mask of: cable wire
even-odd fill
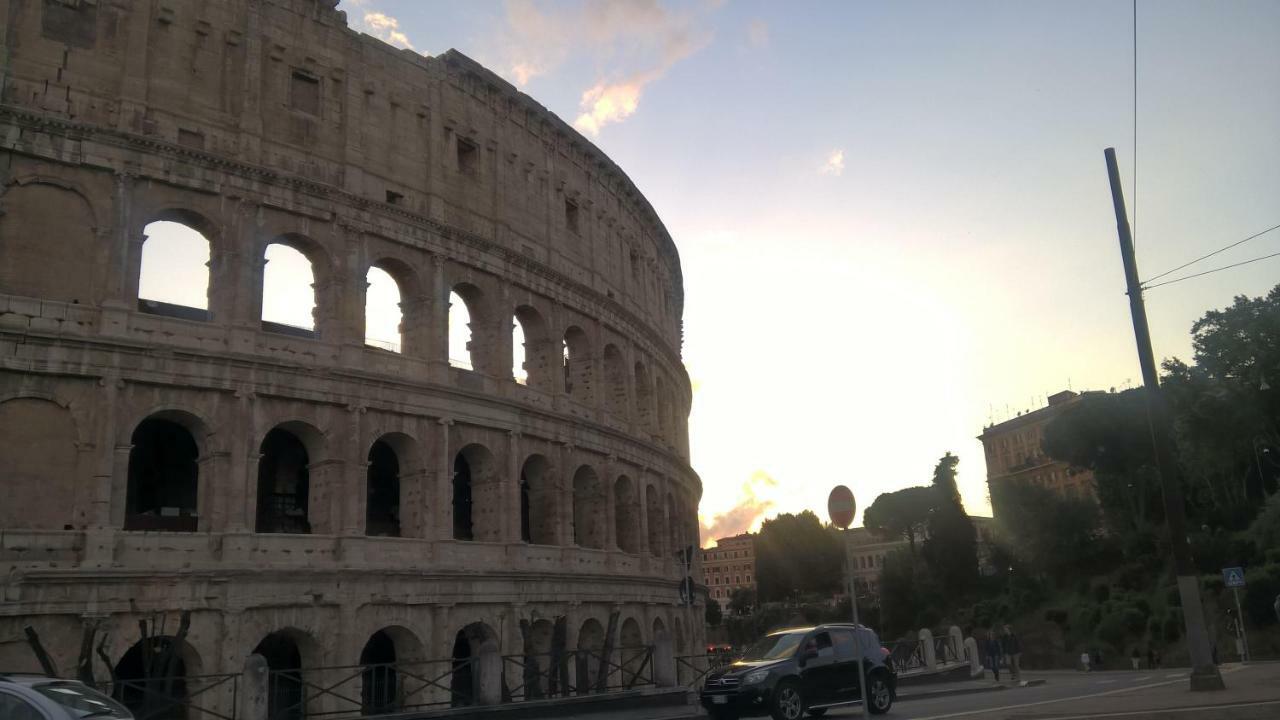
[[[1137,185],[1138,169],[1138,53],[1137,0],[1132,1],[1133,57],[1133,150],[1132,230],[1131,237],[1136,254],[1136,245],[1138,225],[1138,189]]]
[[[1144,285],[1142,290],[1148,290],[1215,273],[1221,271],[1246,265],[1263,260],[1278,257],[1280,257],[1280,252],[1276,252],[1271,254],[1213,269],[1152,285]]]
[[[1139,284],[1143,286],[1153,281],[1169,275],[1220,253],[1238,246],[1275,230],[1280,229],[1280,223],[1234,243],[1230,244],[1163,273],[1151,277]]]

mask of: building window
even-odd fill
[[[293,109],[313,115],[320,115],[320,80],[302,71],[294,70],[291,75],[290,88],[290,104]]]
[[[580,232],[579,219],[579,209],[577,203],[566,198],[565,203],[565,220],[567,229],[576,235]]]
[[[478,149],[476,145],[468,140],[458,137],[456,143],[457,161],[458,171],[463,174],[474,177],[477,175],[478,163]]]

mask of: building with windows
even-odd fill
[[[702,573],[709,597],[727,608],[734,590],[741,589],[756,591],[755,556],[755,534],[745,533],[736,536],[718,539],[715,547],[702,549]]]
[[[1033,484],[1050,489],[1064,496],[1096,499],[1096,486],[1092,471],[1073,469],[1066,463],[1054,461],[1045,454],[1042,448],[1045,428],[1050,421],[1079,401],[1083,395],[1070,391],[1063,391],[1048,397],[1048,403],[1045,407],[1021,414],[1007,421],[986,427],[978,438],[983,444],[987,470],[989,489],[1002,482]],[[997,506],[996,494],[992,492],[993,502],[993,515],[998,518],[1000,510]]]
[[[38,670],[22,629],[34,627],[57,668],[73,673],[88,623],[109,637],[101,652],[123,682],[142,670],[138,621],[166,618],[154,645],[177,645],[176,673],[194,677],[237,673],[257,654],[281,682],[341,683],[311,710],[331,713],[340,697],[361,698],[361,673],[333,667],[442,660],[463,668],[490,641],[505,655],[567,649],[638,648],[670,636],[679,655],[702,647],[703,607],[682,605],[676,550],[697,542],[701,482],[689,463],[687,422],[692,390],[681,360],[683,285],[678,252],[655,210],[613,160],[539,103],[459,52],[427,57],[352,31],[335,0],[192,0],[80,2],[5,0],[5,70],[0,100],[0,654],[5,670]],[[368,289],[379,272],[393,280],[398,338],[369,336]],[[272,314],[285,284],[306,300],[293,314]],[[197,254],[164,246],[176,232],[196,241]],[[95,651],[91,662],[99,679],[111,670]],[[173,635],[183,611],[190,612],[189,633]]]

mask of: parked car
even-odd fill
[[[134,715],[117,701],[78,681],[26,674],[0,674],[0,720],[80,720],[84,718],[92,718],[104,720],[134,720]]]
[[[776,720],[799,720],[806,712],[813,717],[821,717],[830,708],[861,703],[858,668],[860,657],[867,683],[868,712],[881,715],[889,710],[896,696],[896,676],[874,631],[864,626],[849,624],[826,624],[813,627],[789,629],[771,633],[745,651],[741,659],[709,673],[700,693],[700,702],[716,720],[731,720],[748,715],[770,715]]]

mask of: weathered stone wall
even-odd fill
[[[84,622],[103,621],[114,662],[137,640],[137,620],[192,609],[187,674],[235,672],[269,632],[291,632],[308,666],[355,664],[372,632],[394,627],[400,657],[448,658],[458,630],[479,621],[493,629],[503,653],[520,652],[520,621],[567,616],[571,645],[589,617],[606,626],[610,610],[636,620],[650,643],[656,624],[673,630],[679,655],[700,645],[701,609],[679,607],[676,548],[696,542],[700,482],[688,463],[689,382],[680,360],[682,281],[676,248],[651,207],[613,162],[544,108],[458,52],[429,59],[356,34],[324,0],[0,0],[0,489],[0,668],[34,667],[21,627],[36,626],[64,674],[72,671]],[[127,530],[135,431],[149,418],[185,429],[197,447],[196,505],[186,532]],[[138,297],[144,227],[157,220],[179,221],[202,233],[210,244],[208,312],[186,316],[147,310]],[[264,438],[274,429],[286,430],[306,448],[308,535],[256,532]],[[264,252],[274,242],[300,249],[312,264],[316,303],[314,332],[292,334],[262,322]],[[403,353],[365,346],[365,277],[374,265],[390,272],[401,290]],[[398,537],[371,537],[366,522],[370,447],[379,440],[393,448],[399,464]],[[457,290],[471,310],[473,371],[449,366],[447,337],[449,293]],[[471,464],[473,541],[455,539],[454,470],[459,453]],[[529,382],[516,383],[511,374],[513,316],[525,329]],[[581,346],[572,374],[561,368],[565,333]],[[522,475],[529,486],[527,515],[536,542],[522,542]]]

